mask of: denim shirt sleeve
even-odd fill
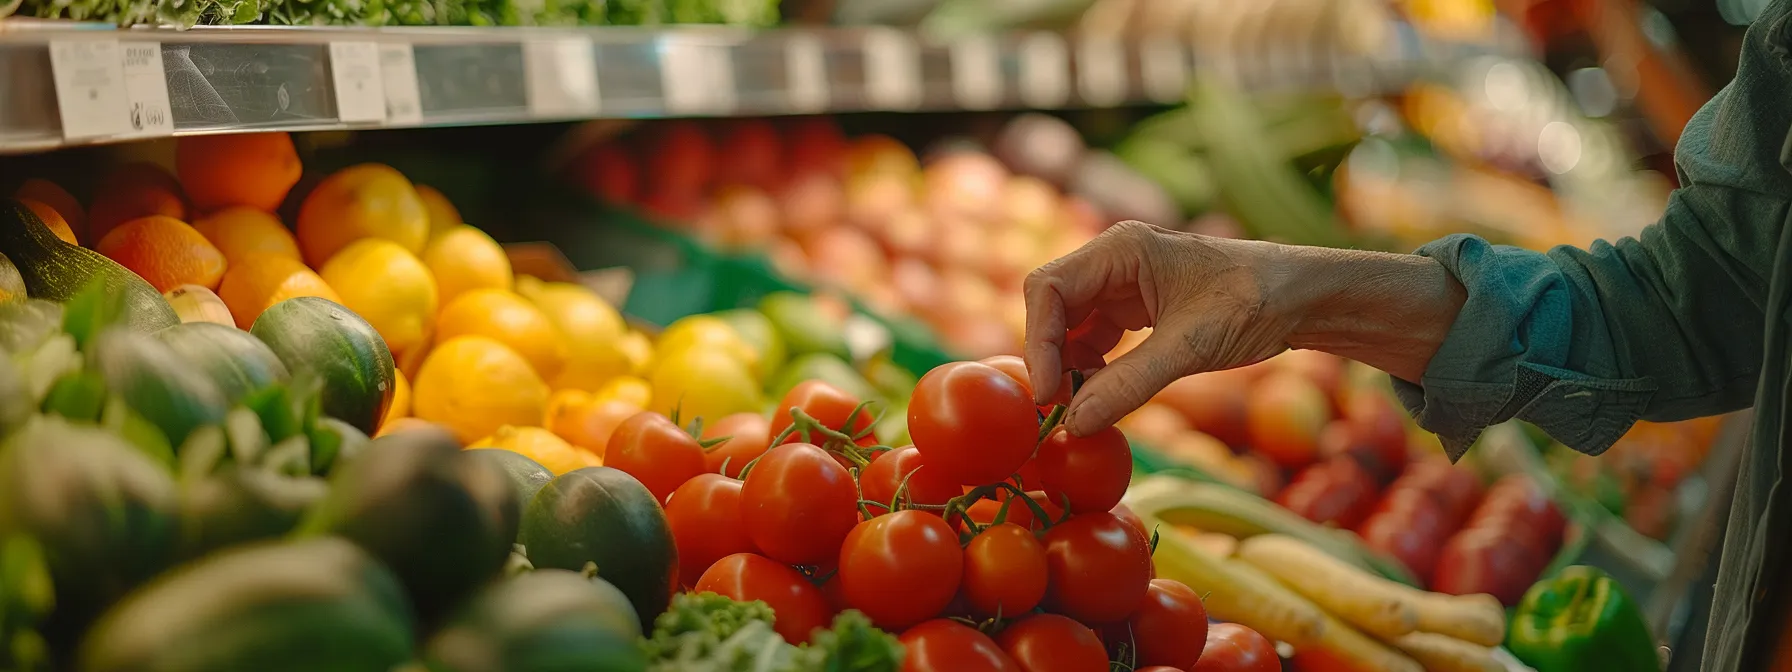
[[[1663,218],[1636,238],[1597,242],[1585,250],[1562,247],[1543,253],[1492,244],[1474,236],[1456,235],[1426,244],[1418,253],[1438,260],[1467,288],[1467,301],[1418,385],[1395,379],[1396,391],[1422,427],[1438,434],[1452,459],[1459,458],[1486,427],[1515,418],[1532,422],[1564,444],[1596,456],[1614,443],[1639,419],[1669,421],[1736,410],[1752,403],[1762,358],[1766,283],[1792,198],[1792,175],[1779,162],[1781,147],[1792,127],[1792,87],[1785,38],[1792,21],[1782,16],[1757,21],[1747,34],[1736,79],[1701,109],[1686,128],[1675,156],[1682,187],[1672,194]]]

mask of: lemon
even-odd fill
[[[673,322],[660,336],[654,348],[655,355],[663,358],[693,349],[720,352],[741,362],[755,379],[761,377],[759,351],[747,341],[725,320],[709,315],[693,315]]]
[[[763,407],[759,385],[744,363],[735,357],[717,350],[701,348],[687,348],[662,358],[655,367],[649,379],[651,390],[651,402],[649,409],[667,415],[677,412],[682,423],[700,417],[712,422],[728,415],[741,412],[756,412]]]
[[[528,457],[557,475],[588,466],[586,461],[579,455],[580,451],[548,430],[538,427],[501,426],[493,435],[470,443],[467,448],[494,448],[506,450]]]
[[[622,337],[628,328],[622,316],[615,308],[587,288],[573,283],[550,282],[531,289],[532,293],[524,295],[545,313],[570,343],[581,345],[593,343],[613,341]]]
[[[465,335],[480,335],[495,339],[523,357],[543,380],[552,380],[560,373],[565,361],[565,351],[561,335],[548,318],[532,304],[514,293],[498,289],[477,289],[464,293],[446,306],[436,318],[434,335],[437,340],[446,340]]]
[[[492,238],[474,227],[461,225],[435,235],[424,251],[422,259],[434,277],[442,305],[448,305],[457,297],[471,290],[485,288],[510,290],[513,283],[511,264],[504,251]]]
[[[437,291],[433,277],[421,261],[399,244],[383,239],[367,238],[352,243],[333,256],[319,274],[341,299],[342,304],[368,321],[380,334],[392,352],[403,353],[422,343],[437,307]]]
[[[415,185],[415,190],[426,212],[428,221],[428,239],[432,241],[437,237],[463,224],[462,216],[451,202],[438,190],[427,185]]]
[[[528,299],[534,301],[539,294],[542,288],[546,283],[537,277],[529,275],[516,275],[514,281],[514,291]]]
[[[629,362],[634,375],[643,376],[650,370],[655,356],[653,341],[644,333],[637,331],[628,331],[617,345]]]
[[[622,340],[588,343],[571,352],[559,374],[550,381],[554,389],[575,389],[595,392],[615,377],[633,375],[639,372],[629,354],[622,349]]]
[[[644,408],[649,407],[652,397],[652,387],[650,381],[631,375],[624,375],[610,379],[592,395],[595,401],[620,401]]]
[[[464,442],[491,435],[504,425],[529,426],[542,421],[550,391],[524,358],[500,342],[485,336],[467,335],[444,340],[435,347],[421,367],[412,386],[412,416],[447,426]]]
[[[410,182],[397,170],[381,164],[362,164],[340,170],[321,181],[302,203],[295,227],[297,242],[306,262],[314,267],[322,266],[333,256],[353,242],[365,238],[378,238],[392,241],[412,254],[421,253],[429,233],[429,218],[423,202]]]

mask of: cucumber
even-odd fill
[[[192,430],[204,425],[221,423],[229,406],[228,401],[220,387],[196,365],[177,354],[173,348],[153,336],[121,328],[108,328],[96,337],[87,352],[87,366],[104,380],[110,393],[123,399],[136,412],[159,428],[171,445],[179,446]]]
[[[646,659],[634,641],[641,636],[638,618],[625,596],[605,581],[565,570],[547,569],[525,573],[489,586],[458,611],[454,620],[425,645],[424,660],[433,672],[498,672],[528,670],[600,670],[621,672],[646,669]]]
[[[250,333],[267,345],[291,372],[309,369],[323,379],[322,408],[326,415],[342,420],[367,434],[373,434],[392,400],[396,384],[394,359],[383,338],[362,318],[343,306],[319,297],[298,297],[277,303],[262,313],[251,327]]]
[[[487,461],[504,473],[510,480],[517,496],[519,512],[525,510],[529,502],[554,476],[552,472],[529,457],[509,450],[490,448],[475,448],[466,451],[468,455]]]
[[[677,553],[664,513],[647,488],[623,471],[606,467],[586,467],[557,476],[536,494],[525,511],[518,540],[535,567],[581,570],[589,563],[595,563],[601,576],[625,593],[640,618],[643,631],[650,631],[654,619],[667,608],[674,588]]]
[[[0,200],[0,252],[10,260],[19,273],[30,296],[57,302],[66,302],[97,278],[103,282],[107,293],[124,297],[125,323],[140,331],[152,332],[180,323],[178,315],[155,288],[136,274],[96,252],[62,241],[27,207],[14,199]]]
[[[290,376],[285,365],[270,348],[254,336],[237,328],[209,322],[187,322],[163,330],[156,335],[175,352],[217,384],[227,402],[233,404],[255,391],[267,385],[288,380]]]
[[[327,483],[317,478],[291,478],[259,469],[239,467],[225,470],[188,485],[182,490],[180,507],[182,540],[179,555],[189,560],[226,547],[280,536],[289,532],[299,523],[308,507],[321,500],[328,492]]]
[[[257,544],[219,553],[170,573],[127,598],[100,621],[81,643],[77,667],[84,672],[287,672],[389,672],[411,659],[412,624],[400,585],[391,572],[353,544],[341,539],[322,538],[291,542]]]

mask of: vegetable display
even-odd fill
[[[1658,669],[1662,661],[1638,604],[1607,573],[1595,567],[1579,565],[1566,568],[1559,575],[1530,587],[1514,614],[1508,646],[1518,659],[1540,672]]]

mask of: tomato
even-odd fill
[[[749,463],[765,453],[769,446],[770,437],[768,421],[758,413],[747,412],[730,415],[704,427],[701,436],[706,440],[727,437],[725,441],[707,448],[705,454],[706,471],[738,479],[741,470]]]
[[[1302,470],[1287,487],[1277,494],[1275,501],[1285,508],[1313,522],[1351,529],[1359,524],[1376,504],[1376,484],[1373,476],[1349,456],[1335,456],[1325,461]]]
[[[1435,581],[1430,584],[1431,590],[1454,595],[1485,593],[1491,594],[1507,606],[1515,605],[1545,566],[1547,558],[1539,558],[1522,544],[1512,543],[1505,531],[1494,527],[1475,527],[1452,537],[1444,546],[1439,556]]]
[[[1145,599],[1152,573],[1152,563],[1146,538],[1130,525],[1112,514],[1103,512],[1076,516],[1047,530],[1044,538],[1047,556],[1049,583],[1046,601],[1048,609],[1087,623],[1103,623],[1123,620],[1130,616]]]
[[[787,641],[794,644],[807,643],[814,629],[828,627],[834,614],[822,591],[799,572],[781,563],[750,553],[741,553],[722,558],[711,566],[695,583],[694,592],[711,592],[739,601],[759,600],[771,607],[775,614],[774,629]]]
[[[663,415],[648,411],[636,414],[619,425],[612,436],[605,455],[605,465],[624,471],[638,480],[662,503],[683,483],[705,472],[703,450],[698,441]]]
[[[1151,667],[1139,668],[1136,672],[1183,672],[1177,668],[1166,666],[1149,666]]]
[[[1198,594],[1180,582],[1164,579],[1152,580],[1143,603],[1128,620],[1136,652],[1136,662],[1140,665],[1167,665],[1184,668],[1191,666],[1201,657],[1208,630],[1207,614]]]
[[[1117,428],[1109,427],[1087,437],[1076,437],[1063,428],[1054,431],[1040,444],[1031,464],[1037,465],[1040,487],[1053,502],[1068,502],[1072,513],[1106,512],[1118,505],[1132,477],[1132,453],[1125,437]]]
[[[847,604],[863,613],[882,629],[898,630],[934,617],[951,602],[958,590],[964,569],[964,554],[958,543],[958,537],[942,518],[917,510],[905,510],[870,519],[854,527],[839,550],[839,572]]]
[[[904,479],[908,480],[907,496],[916,504],[941,505],[962,493],[960,486],[942,475],[939,470],[926,467],[922,454],[913,446],[906,446],[881,453],[860,473],[860,483],[864,500],[890,503]],[[869,507],[873,515],[880,515],[887,510],[876,506]]]
[[[1384,486],[1397,477],[1404,466],[1404,444],[1400,448],[1401,453],[1395,454],[1385,449],[1373,439],[1366,435],[1365,430],[1348,420],[1335,420],[1325,426],[1318,439],[1319,453],[1322,459],[1343,457],[1353,460],[1372,476],[1377,487]]]
[[[933,619],[915,626],[903,632],[899,639],[905,650],[901,672],[1022,672],[1021,668],[996,642],[980,632],[955,621],[944,619]]]
[[[1032,384],[1029,371],[1022,357],[1011,355],[995,355],[977,361],[1004,373],[1028,390],[1029,397],[1032,392]],[[1058,391],[1054,397],[1041,407],[1041,411],[1048,412],[1051,405],[1068,405],[1071,397],[1071,379],[1067,371],[1063,376]]]
[[[835,386],[820,380],[802,381],[786,393],[770,419],[768,437],[775,438],[795,423],[790,409],[799,408],[826,427],[852,435],[857,435],[871,427],[877,414],[875,407],[868,406],[861,410],[856,417],[852,416],[853,411],[860,406],[861,400]],[[819,433],[805,439],[799,431],[784,439],[784,443],[807,442],[819,444],[826,440]],[[876,437],[868,433],[857,441],[858,446],[876,445]],[[846,428],[849,416],[854,420],[850,432]]]
[[[969,606],[978,616],[989,617],[998,616],[1009,617],[1030,611],[1043,599],[1047,586],[1048,571],[1044,549],[1027,528],[1014,523],[1005,523],[987,528],[972,539],[963,551],[964,559],[963,592]]]
[[[996,517],[1001,511],[1004,501],[985,499],[972,504],[967,510],[967,517],[978,524],[984,526],[993,525]],[[1017,501],[1007,507],[1009,508],[1003,522],[1016,525],[1027,530],[1037,529],[1036,518],[1031,508],[1021,502]],[[957,520],[951,520],[955,527],[962,527]]]
[[[792,565],[810,565],[831,562],[837,558],[841,543],[858,523],[857,490],[849,472],[819,447],[809,444],[787,444],[769,450],[748,474],[742,489],[742,509],[748,536],[767,557]]]
[[[701,474],[678,488],[666,503],[665,514],[674,539],[680,566],[679,575],[686,583],[693,583],[716,561],[732,554],[753,552],[755,548],[745,529],[741,508],[742,482],[716,474]]]
[[[1143,519],[1124,504],[1118,504],[1109,512],[1130,525],[1148,540],[1151,536],[1151,530],[1147,529]]]
[[[1438,561],[1439,546],[1444,538],[1442,532],[1425,530],[1397,514],[1379,514],[1370,517],[1359,529],[1358,533],[1368,548],[1397,560],[1415,575],[1422,583],[1429,584]]]
[[[1532,534],[1534,538],[1544,542],[1552,552],[1565,531],[1566,520],[1549,496],[1527,476],[1516,474],[1501,479],[1490,489],[1479,507],[1475,509],[1471,522],[1478,522],[1485,519],[1512,518],[1514,528]]]
[[[910,436],[929,464],[936,466],[960,485],[980,485],[997,482],[1014,475],[1033,454],[1039,426],[1037,411],[1027,390],[996,368],[974,362],[954,362],[935,368],[923,376],[913,391],[907,415]]]
[[[1408,462],[1408,441],[1405,412],[1382,392],[1359,390],[1346,395],[1342,400],[1342,414],[1352,431],[1357,457],[1372,460],[1377,468],[1370,470],[1385,476],[1383,483],[1401,473]]]
[[[1431,459],[1411,463],[1389,488],[1413,488],[1423,491],[1439,501],[1444,518],[1452,526],[1462,525],[1481,499],[1484,488],[1478,476],[1468,469],[1452,465],[1447,459]]]
[[[1441,539],[1454,531],[1457,525],[1446,518],[1447,514],[1436,498],[1425,491],[1397,485],[1385,492],[1361,527],[1366,527],[1368,520],[1382,516],[1391,516],[1418,532]]]
[[[1188,668],[1189,672],[1281,672],[1282,664],[1273,644],[1262,635],[1247,627],[1231,623],[1219,623],[1209,627],[1203,654],[1193,666]]]
[[[1105,647],[1091,629],[1069,618],[1054,614],[1039,614],[1026,617],[1007,626],[997,637],[997,642],[1025,672],[1107,672],[1109,663]]]

